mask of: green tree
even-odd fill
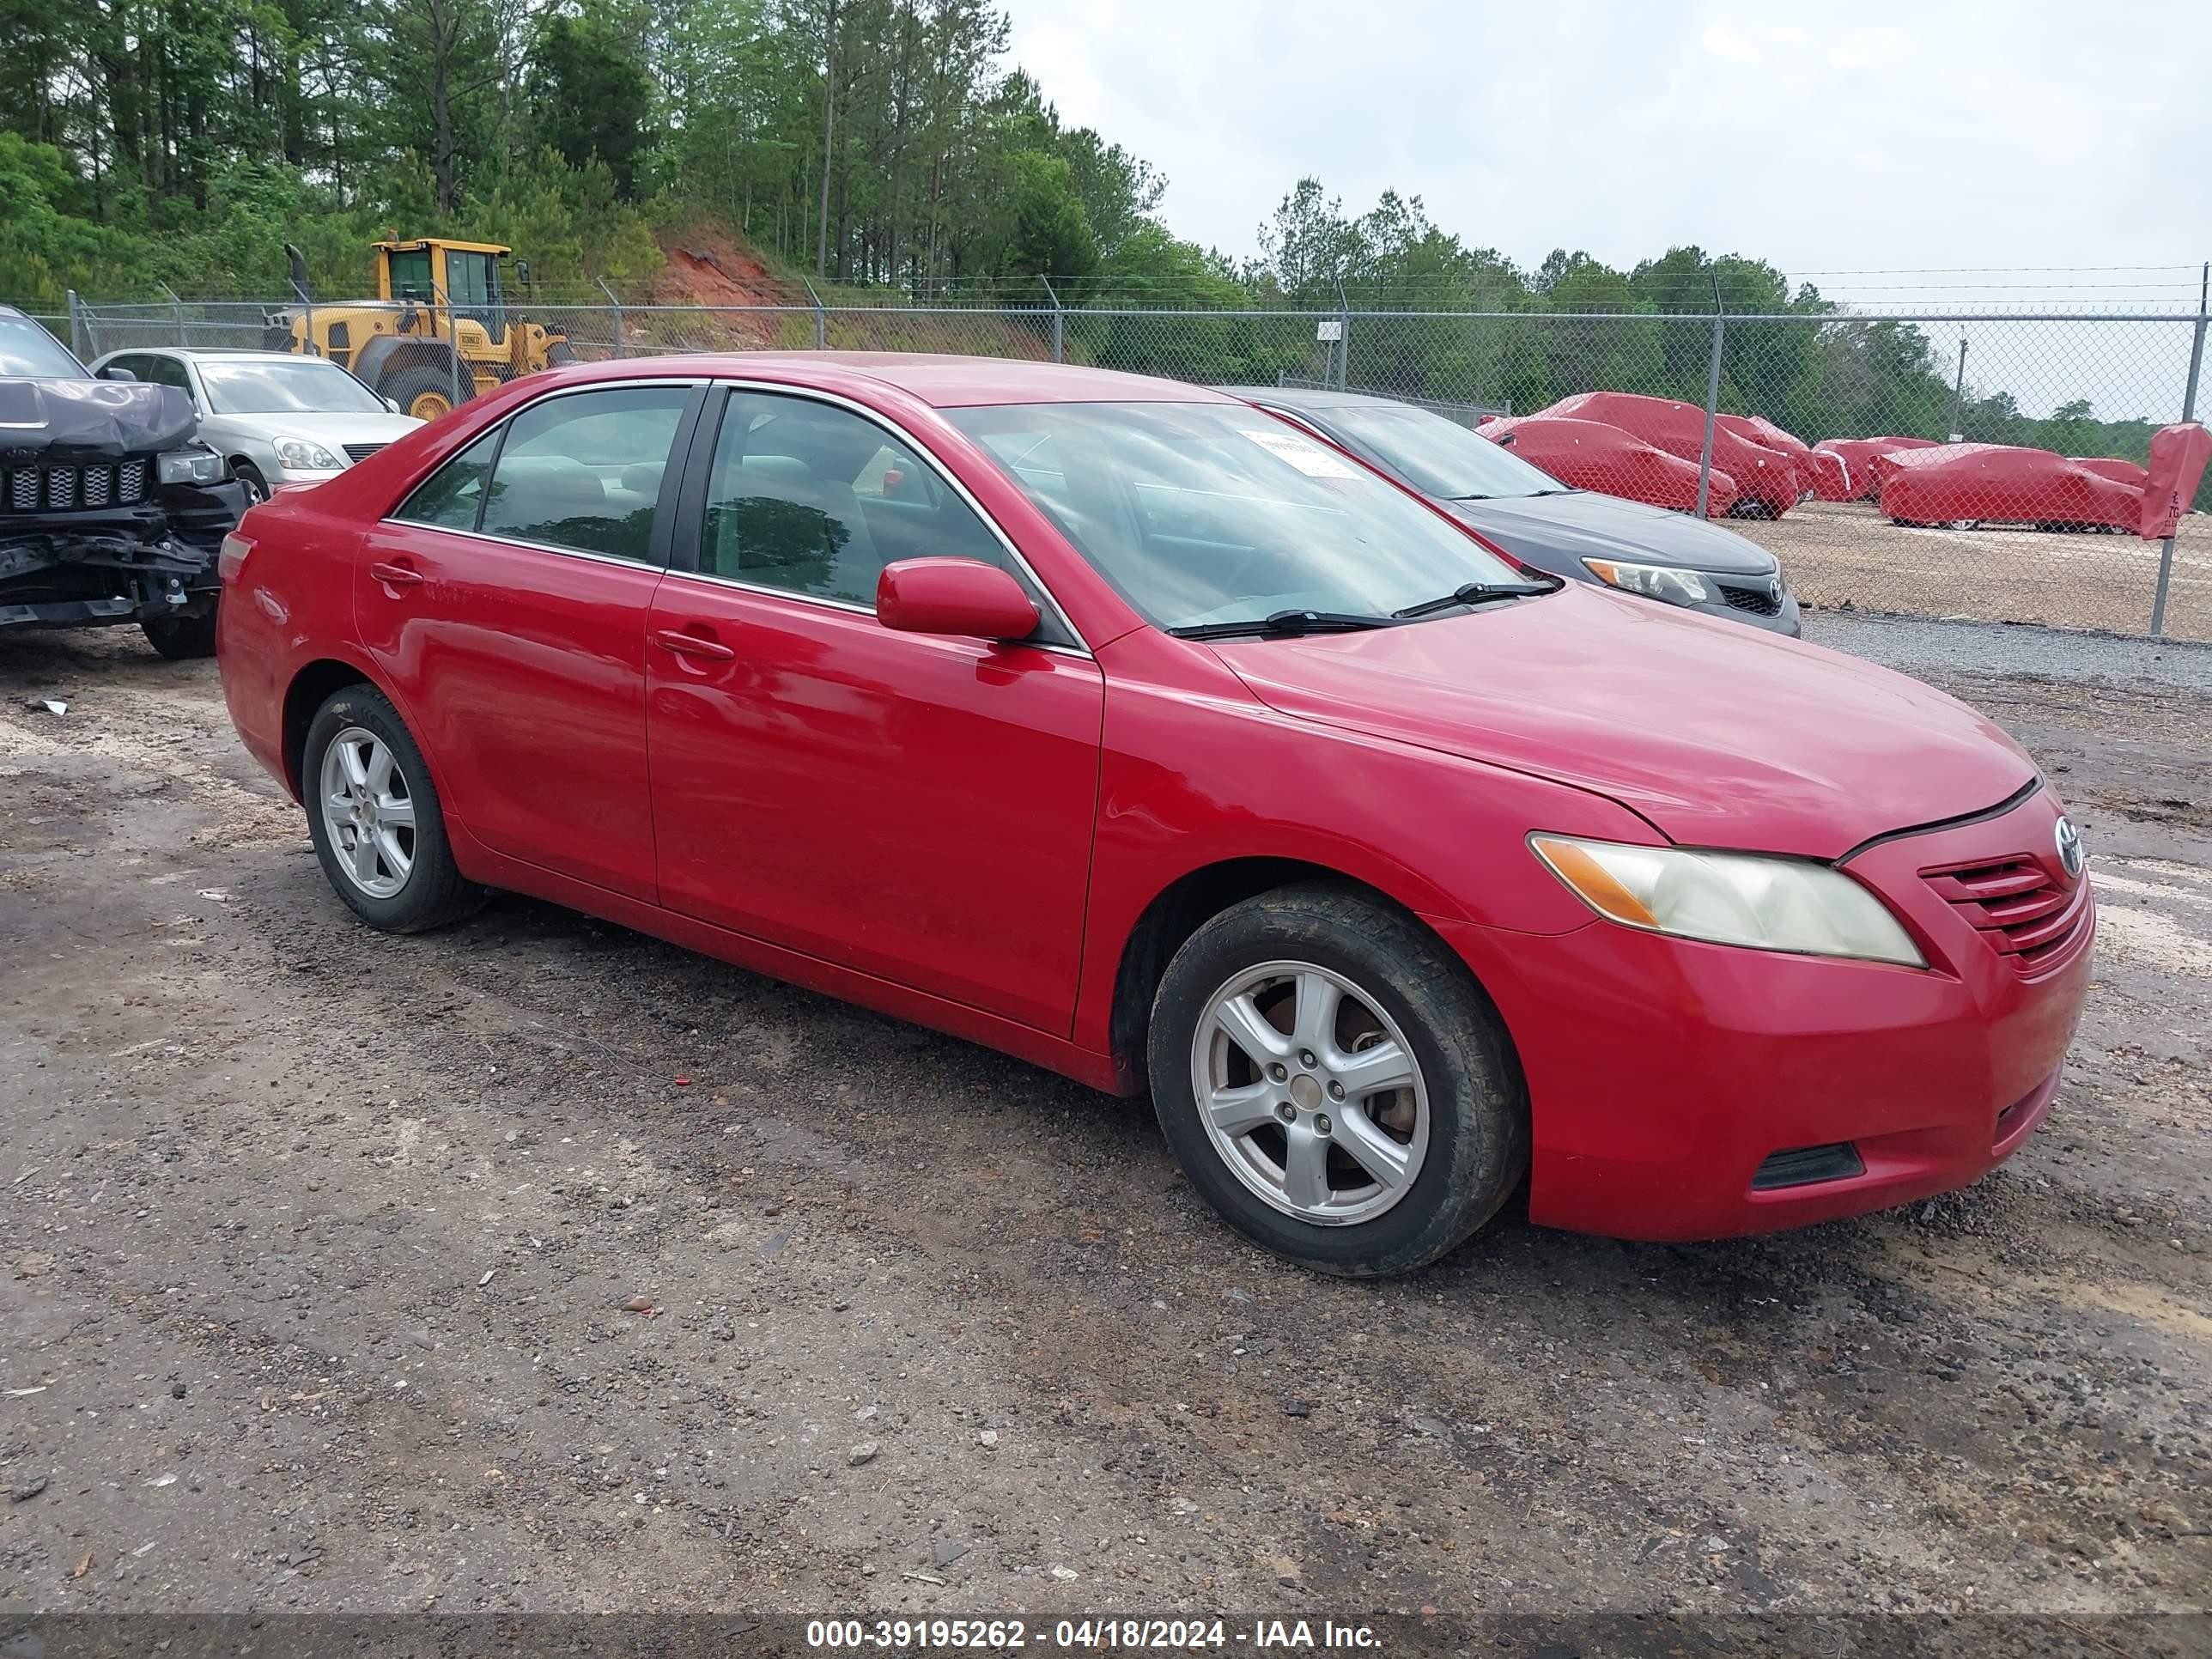
[[[582,168],[595,161],[605,165],[621,196],[634,198],[642,163],[652,142],[653,84],[636,45],[638,18],[623,14],[610,0],[584,0],[578,12],[559,11],[544,20],[529,54],[526,75],[532,126],[538,142],[556,150],[573,168]]]

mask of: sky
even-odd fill
[[[1090,125],[1163,170],[1170,180],[1160,216],[1178,235],[1241,256],[1256,252],[1255,228],[1297,179],[1310,173],[1357,213],[1387,187],[1421,197],[1440,227],[1532,266],[1553,247],[1578,248],[1622,268],[1680,243],[1757,256],[1815,281],[1829,296],[1887,302],[2191,303],[2199,263],[2212,257],[2212,168],[2202,102],[2212,86],[2212,5],[2178,1],[1973,3],[1917,0],[1839,7],[1704,0],[1001,0],[1012,21],[1012,52],[1071,125]],[[2139,271],[2029,267],[2188,266]]]

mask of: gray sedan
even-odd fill
[[[1526,565],[1561,577],[1609,585],[1656,599],[1795,636],[1801,632],[1800,608],[1773,556],[1745,538],[1704,520],[1607,495],[1571,489],[1536,467],[1442,415],[1394,400],[1349,392],[1255,386],[1220,387],[1336,445],[1436,502]]]
[[[344,369],[325,359],[283,353],[179,348],[124,349],[106,355],[93,366],[97,375],[174,386],[190,396],[198,414],[198,437],[225,456],[252,501],[265,500],[276,484],[320,483],[423,423],[396,410]]]

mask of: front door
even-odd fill
[[[697,392],[688,384],[649,384],[557,393],[528,405],[433,473],[369,538],[356,578],[356,617],[364,642],[404,703],[433,765],[447,811],[491,850],[635,897],[652,899],[656,879],[646,764],[643,666],[648,611],[665,566],[664,475]]]
[[[1060,1035],[1072,1029],[1099,763],[1103,678],[1055,614],[1022,645],[896,633],[879,626],[872,611],[876,577],[888,559],[923,554],[984,558],[1028,577],[966,501],[896,434],[849,409],[793,394],[732,391],[695,488],[697,532],[653,601],[647,669],[653,794],[662,904],[749,935]]]

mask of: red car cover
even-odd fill
[[[2069,457],[2073,463],[2106,477],[2142,489],[2148,483],[2149,474],[2146,467],[2120,458],[2097,458]]]
[[[2143,491],[2139,532],[2145,538],[2158,539],[2175,534],[2180,515],[2195,495],[2212,453],[2212,436],[2202,423],[2190,422],[2168,426],[2152,436],[2147,486]]]
[[[1835,455],[1844,468],[1846,495],[1833,499],[1875,500],[1880,485],[1874,465],[1876,456],[1902,449],[1936,447],[1932,440],[1895,436],[1886,436],[1866,439],[1828,439],[1814,446],[1815,452]]]
[[[2136,531],[2142,517],[2143,491],[2101,475],[2049,451],[2002,445],[1958,444],[1893,452],[1877,458],[1881,511],[1902,524],[1925,524],[1966,520],[1994,520],[2078,527],[2105,526]]]
[[[1680,511],[1694,512],[1699,468],[1616,427],[1588,420],[1538,415],[1488,420],[1476,428],[1480,436],[1511,447],[1516,454],[1569,485]],[[1709,478],[1708,516],[1724,516],[1740,495],[1735,479],[1716,465]]]
[[[1572,395],[1536,412],[1539,416],[1608,423],[1697,467],[1703,451],[1705,416],[1700,405],[1629,393],[1597,392]],[[1796,471],[1784,453],[1742,435],[1716,417],[1711,461],[1715,471],[1728,471],[1736,483],[1739,501],[1753,502],[1778,518],[1799,499]]]
[[[1814,493],[1818,500],[1826,501],[1844,501],[1852,498],[1849,470],[1841,456],[1829,450],[1814,447],[1808,449],[1805,459],[1813,474]]]
[[[1717,415],[1717,425],[1725,424],[1738,435],[1787,455],[1796,477],[1799,500],[1820,495],[1822,468],[1814,459],[1814,452],[1804,441],[1762,416]],[[1838,483],[1841,483],[1841,465],[1828,457],[1828,465],[1834,469]]]

